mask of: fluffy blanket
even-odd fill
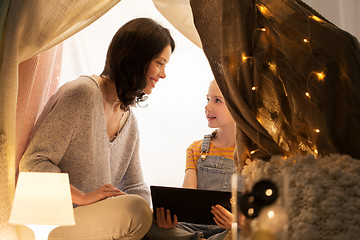
[[[269,162],[261,161],[263,160],[248,161],[241,174],[245,177],[245,186],[252,186],[256,181],[266,178],[271,179],[279,188],[279,199],[280,205],[286,209],[289,219],[286,233],[286,239],[296,240],[301,239],[331,240],[360,239],[360,161],[352,158],[346,155],[332,155],[316,158],[312,155],[297,155],[288,158],[280,156],[273,156]],[[253,228],[262,228],[253,221]]]

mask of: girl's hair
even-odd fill
[[[101,75],[115,82],[118,96],[121,103],[121,109],[128,109],[130,106],[145,100],[143,90],[146,85],[146,72],[152,60],[160,54],[166,46],[170,44],[172,53],[176,47],[173,39],[170,34],[169,30],[163,27],[152,19],[146,18],[137,18],[128,22],[120,28],[114,36],[109,46],[104,69]]]

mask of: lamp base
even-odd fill
[[[34,233],[35,236],[35,240],[48,240],[49,233],[59,225],[32,225],[26,224],[26,226],[30,228]]]

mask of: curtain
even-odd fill
[[[40,81],[50,81],[44,75],[30,79],[36,72],[36,67],[29,71],[23,71],[26,67],[38,65],[38,61],[42,61],[38,55],[51,48],[92,23],[121,0],[82,0],[78,1],[66,0],[53,1],[41,0],[13,0],[11,1],[2,1],[0,25],[2,31],[0,47],[0,79],[1,83],[0,94],[0,162],[0,174],[7,180],[1,181],[0,194],[7,201],[1,201],[0,208],[0,233],[1,239],[14,239],[12,227],[7,224],[12,197],[14,192],[16,168],[16,154],[20,154],[22,150],[17,148],[16,134],[25,134],[18,140],[26,142],[26,135],[28,135],[30,122],[26,131],[21,133],[22,129],[16,130],[16,124],[23,122],[25,118],[34,121],[34,117],[40,109],[42,101],[35,101],[29,105],[23,102],[29,100],[21,91],[32,92],[27,86],[38,87],[35,93],[44,93],[47,84],[41,85]],[[19,68],[19,64],[34,57],[34,59],[24,63]],[[32,107],[31,113],[25,108]],[[52,52],[49,59],[55,56]],[[55,69],[45,71],[51,76],[49,72]]]
[[[356,38],[332,24],[314,10],[301,1],[256,0],[238,1],[191,1],[195,24],[215,77],[238,126],[255,145],[250,147],[249,152],[256,152],[263,157],[279,154],[293,155],[311,153],[315,155],[334,153],[346,154],[360,159],[360,140],[358,136],[360,132],[360,57],[359,44]],[[214,9],[223,9],[215,12]]]
[[[16,120],[16,155],[15,168],[18,169],[19,161],[27,146],[29,137],[33,126],[37,118],[51,95],[54,94],[58,87],[60,79],[62,56],[62,51],[63,45],[59,44],[49,50],[21,63],[19,66],[19,81],[17,101]]]

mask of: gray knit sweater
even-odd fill
[[[139,157],[139,136],[137,122],[132,110],[123,128],[114,140],[109,141],[106,129],[101,91],[95,80],[87,76],[83,76],[78,79],[64,84],[50,99],[45,107],[34,128],[31,141],[20,162],[20,171],[45,172],[64,172],[69,174],[70,182],[73,186],[84,192],[91,192],[109,182],[121,190],[129,194],[136,194],[141,196],[149,202],[150,196],[147,186],[144,182]]]

